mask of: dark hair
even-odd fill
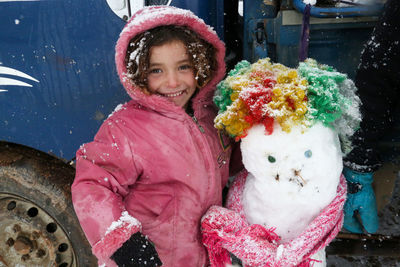
[[[215,58],[216,52],[213,46],[199,37],[195,32],[183,26],[168,25],[170,26],[160,26],[144,32],[136,36],[130,41],[125,58],[125,63],[127,67],[127,77],[131,79],[135,85],[136,85],[147,92],[147,77],[150,59],[150,48],[154,46],[158,46],[175,41],[181,41],[186,48],[190,61],[192,65],[197,83],[197,86],[201,88],[207,84],[214,74],[217,68],[217,63]]]

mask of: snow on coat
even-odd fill
[[[200,219],[211,205],[221,205],[221,192],[228,179],[228,169],[231,150],[229,139],[213,127],[213,120],[217,112],[212,100],[215,86],[223,77],[225,72],[225,65],[224,61],[225,49],[215,32],[189,11],[167,6],[151,6],[138,11],[125,26],[116,45],[116,65],[121,81],[132,100],[118,108],[103,124],[92,142],[84,145],[77,151],[76,177],[72,187],[73,203],[82,227],[100,264],[116,266],[109,258],[134,232],[141,231],[153,242],[164,266],[204,266],[207,262],[207,253],[200,240]],[[139,33],[157,26],[169,24],[188,26],[215,47],[218,66],[215,76],[193,99],[193,109],[197,122],[182,109],[159,95],[146,95],[127,78],[124,59],[129,41]]]

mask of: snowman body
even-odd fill
[[[250,224],[259,224],[269,228],[275,228],[275,232],[281,237],[281,243],[288,242],[302,233],[310,222],[335,198],[337,187],[339,183],[342,169],[342,155],[338,137],[334,130],[318,123],[310,127],[294,126],[290,132],[284,132],[277,123],[274,127],[274,133],[267,135],[262,125],[255,125],[248,131],[248,135],[242,139],[241,148],[244,165],[248,173],[243,193],[243,207],[246,218]],[[322,261],[324,267],[325,257],[324,251],[320,250],[318,260]]]

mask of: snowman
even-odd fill
[[[358,126],[361,119],[359,108],[360,101],[356,94],[354,83],[343,74],[326,65],[322,65],[311,59],[301,63],[297,69],[288,68],[280,64],[274,64],[267,58],[251,64],[245,61],[240,62],[218,86],[217,93],[214,100],[221,111],[215,120],[215,126],[241,141],[240,147],[245,170],[236,176],[230,187],[226,207],[212,206],[202,219],[203,242],[209,252],[211,266],[225,266],[231,262],[231,256],[234,255],[242,261],[243,266],[326,266],[325,248],[341,229],[343,220],[343,209],[346,193],[345,181],[342,175],[342,158],[351,148],[350,138]]]

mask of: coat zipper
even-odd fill
[[[205,155],[204,155],[206,163],[207,165],[208,163],[208,168],[210,172],[214,173],[214,177],[216,177],[216,167],[214,161],[211,159],[213,158],[211,148],[206,139],[207,139],[205,135],[200,136],[200,137],[203,143],[203,144],[207,144],[204,146],[205,152],[204,150]],[[201,126],[198,120],[194,114],[192,115],[190,115],[190,116],[195,124],[196,124],[200,132],[204,134],[205,132],[204,128]],[[209,178],[208,183],[207,196],[210,197],[210,187],[211,181]]]
[[[204,128],[200,125],[196,117],[193,115],[192,119],[198,127],[200,131],[200,132],[205,133],[205,132]]]

